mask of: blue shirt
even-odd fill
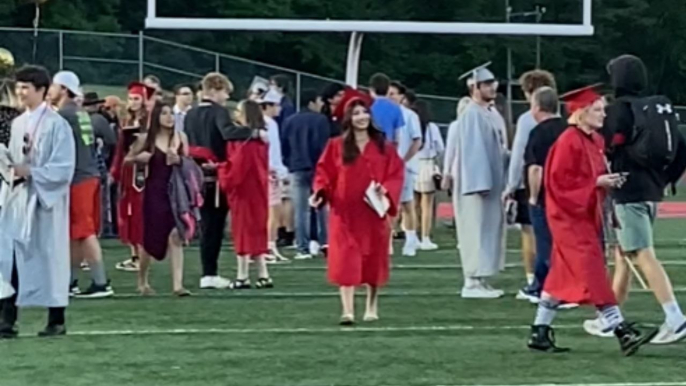
[[[371,113],[373,121],[377,127],[385,133],[386,139],[392,142],[397,142],[397,131],[406,124],[405,123],[402,112],[400,108],[397,104],[385,97],[380,97],[375,99],[371,107]]]

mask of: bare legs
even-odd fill
[[[339,292],[342,306],[342,311],[341,322],[353,322],[355,317],[354,306],[355,287],[351,286],[343,286],[339,288]],[[366,285],[367,291],[366,304],[366,308],[364,317],[364,321],[375,321],[379,319],[378,314],[378,300],[379,288],[374,286]]]
[[[167,256],[170,261],[170,265],[172,280],[172,289],[174,294],[178,296],[187,296],[191,294],[183,286],[184,260],[183,242],[179,236],[177,231],[173,229],[168,239]],[[152,258],[142,247],[139,247],[140,252],[140,267],[138,273],[138,290],[141,295],[151,295],[155,293],[149,283],[149,275]]]

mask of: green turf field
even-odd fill
[[[513,298],[523,279],[515,231],[510,233],[508,261],[512,265],[498,278],[497,285],[509,291],[505,299],[486,301],[464,301],[457,296],[462,281],[452,232],[442,227],[438,232],[442,251],[422,254],[415,258],[395,258],[391,281],[382,294],[380,306],[381,321],[352,328],[338,328],[339,307],[336,289],[327,284],[322,259],[271,267],[277,288],[270,290],[203,292],[197,290],[199,271],[197,247],[187,248],[186,284],[197,296],[184,299],[172,298],[167,263],[153,266],[152,283],[159,295],[142,299],[135,294],[135,274],[116,272],[112,267],[129,252],[113,241],[104,241],[105,255],[117,294],[115,299],[74,301],[68,311],[69,337],[47,341],[32,337],[44,325],[44,311],[30,310],[21,314],[21,340],[0,342],[0,386],[51,385],[204,385],[278,386],[285,385],[323,386],[328,385],[374,386],[387,385],[444,385],[637,384],[686,385],[686,343],[668,347],[646,347],[633,358],[621,357],[616,341],[587,337],[581,328],[582,321],[594,313],[587,309],[563,312],[557,320],[559,344],[571,346],[575,352],[557,357],[527,351],[525,344],[535,308]],[[686,220],[660,220],[657,229],[659,252],[676,287],[686,291]],[[626,306],[626,315],[633,320],[656,324],[662,322],[662,312],[650,293],[637,291]],[[222,274],[233,277],[233,253],[227,246],[220,265]],[[365,299],[359,297],[357,311],[360,319]]]

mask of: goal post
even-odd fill
[[[155,29],[220,30],[265,31],[300,32],[344,32],[351,33],[346,70],[346,83],[356,88],[363,36],[366,33],[395,33],[493,35],[518,36],[588,36],[595,34],[592,22],[592,0],[581,0],[583,4],[582,22],[578,24],[553,24],[489,22],[454,22],[339,20],[236,18],[195,18],[161,17],[157,15],[157,0],[147,0],[147,17],[145,23],[146,28]]]

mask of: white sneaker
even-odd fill
[[[686,338],[686,322],[675,331],[665,323],[662,324],[657,335],[651,340],[650,344],[660,345],[664,345],[676,343]]]
[[[489,291],[492,291],[499,294],[498,298],[504,296],[505,292],[502,290],[496,289],[489,284],[486,280],[487,279],[480,279],[481,285],[481,287]]]
[[[414,245],[412,245],[408,243],[405,243],[407,244],[403,247],[402,254],[404,256],[410,257],[414,257],[417,255],[417,251]]]
[[[614,337],[614,333],[611,328],[606,327],[602,320],[599,318],[584,321],[583,326],[584,330],[590,335],[603,338],[610,338]]]
[[[558,306],[558,309],[563,310],[568,310],[575,309],[579,307],[579,304],[575,303],[563,303]]]
[[[283,256],[278,249],[279,248],[273,247],[275,248],[270,249],[269,254],[273,256],[277,262],[282,262],[289,261],[289,259]]]
[[[461,293],[461,297],[467,299],[495,299],[499,298],[503,296],[503,292],[498,290],[490,289],[479,286],[475,287],[463,287]]]
[[[318,256],[321,250],[321,248],[320,244],[316,241],[310,241],[309,246],[309,251],[312,256]]]
[[[228,289],[231,285],[231,280],[227,279],[220,276],[203,276],[200,281],[200,289]]]
[[[313,258],[313,256],[312,255],[298,252],[293,258],[295,260],[308,260]]]
[[[429,239],[424,239],[419,245],[419,249],[423,251],[434,251],[439,249],[438,245],[434,243]]]

